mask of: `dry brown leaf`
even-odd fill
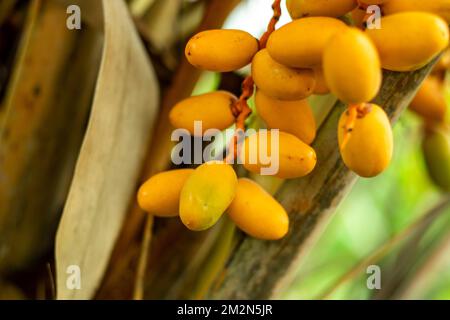
[[[58,231],[56,241],[57,299],[88,299],[92,297],[99,286],[129,205],[134,196],[137,182],[142,168],[146,147],[149,142],[158,107],[158,88],[154,73],[143,48],[123,0],[102,0],[103,9],[105,41],[103,55],[90,120],[77,164],[71,188]],[[74,265],[79,266],[81,273],[81,290],[70,290],[66,284],[68,277],[67,268]],[[95,12],[102,12],[99,7]]]

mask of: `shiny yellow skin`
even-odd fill
[[[354,9],[357,5],[357,0],[287,0],[286,2],[287,8],[292,18],[295,19],[312,16],[320,16],[339,17],[344,15]]]
[[[257,113],[265,122],[268,128],[273,129],[279,129],[282,131],[293,134],[307,144],[311,144],[315,138],[316,134],[316,124],[312,110],[307,100],[289,101],[285,101],[274,99],[266,95],[261,91],[257,90],[255,97],[255,102]]]
[[[309,146],[293,135],[285,132],[279,131],[278,152],[279,166],[278,171],[273,176],[284,179],[291,179],[305,176],[312,172],[316,165],[317,159],[314,149]],[[272,155],[271,140],[273,134],[269,131],[266,135],[255,134],[245,138],[241,157],[244,168],[251,172],[261,174],[263,168],[269,168],[274,161],[273,157],[278,155]],[[273,161],[269,164],[263,163],[262,159],[258,156],[260,154],[265,155]],[[258,152],[253,159],[251,155],[252,151]]]
[[[236,121],[231,111],[231,106],[237,101],[237,97],[230,93],[225,91],[216,91],[213,92],[191,97],[183,100],[174,106],[170,112],[169,117],[170,123],[176,128],[180,128],[188,130],[192,136],[195,134],[194,129],[194,121],[202,121],[202,130],[201,134],[203,135],[206,130],[213,129],[223,130],[229,127]]]
[[[280,100],[301,100],[311,95],[315,86],[315,81],[314,72],[310,69],[294,69],[280,64],[271,58],[266,48],[258,52],[253,59],[252,68],[252,76],[257,87],[263,91],[267,95]]]
[[[242,178],[238,180],[236,196],[227,211],[230,218],[242,231],[255,238],[263,240],[276,240],[280,239],[286,235],[289,229],[289,218],[284,208],[268,193],[260,186],[252,180],[246,178]]]
[[[231,166],[222,162],[209,162],[200,166],[189,176],[182,189],[180,199],[180,218],[184,225],[189,229],[195,231],[200,231],[205,230],[213,226],[219,219],[226,210],[235,196],[237,185],[237,177],[235,172]]]
[[[331,37],[337,33],[342,31],[347,28],[346,24],[337,19],[328,17],[310,17],[296,20],[295,20],[283,26],[279,29],[272,33],[268,40],[267,49],[271,57],[279,63],[294,68],[311,68],[321,65],[324,48]]]
[[[422,146],[426,165],[430,177],[437,186],[446,192],[450,192],[450,130],[447,128],[434,128],[427,132],[426,132]]]
[[[425,79],[422,85],[410,105],[410,109],[425,119],[437,122],[442,122],[445,120],[447,111],[447,106],[444,94],[444,87],[441,81],[437,78],[433,76],[429,76],[429,77]]]
[[[137,198],[139,206],[145,211],[159,217],[174,217],[179,215],[179,200],[181,191],[187,179],[194,171],[193,169],[181,169],[177,170],[172,170],[156,174],[146,181],[139,189]]]
[[[347,123],[348,113],[347,111],[343,113],[340,119],[338,129],[338,136],[341,155],[346,166],[361,177],[373,177],[383,172],[389,165],[391,161],[393,152],[393,138],[392,129],[388,118],[383,109],[376,105],[370,104],[371,111],[363,117],[356,120],[354,128],[344,149],[342,143],[344,139],[345,125]]]
[[[241,30],[223,29],[209,30],[201,32],[192,37],[187,44],[185,50],[186,57],[190,64],[200,69],[219,72],[230,72],[241,68],[250,63],[253,57],[259,49],[259,41],[247,32]]]
[[[403,12],[381,18],[381,22],[382,28],[366,30],[367,35],[371,38],[378,50],[383,68],[387,70],[405,72],[419,69],[427,64],[448,46],[449,38],[449,30],[446,22],[436,15],[424,12]]]
[[[330,90],[327,83],[326,82],[325,76],[322,68],[318,68],[313,68],[314,72],[316,81],[316,83],[313,94],[318,95],[322,95],[329,94]]]
[[[440,16],[450,23],[450,2],[447,0],[391,0],[383,5],[383,11],[385,15],[389,15],[400,12],[409,11],[423,11],[433,13]]]
[[[337,96],[340,100],[350,104],[356,104],[371,101],[377,94],[380,88],[382,80],[382,74],[378,54],[375,47],[368,37],[361,30],[354,28],[348,28],[345,31],[334,36],[325,49],[324,53],[323,68],[326,81],[332,93]]]

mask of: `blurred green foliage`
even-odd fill
[[[349,196],[342,203],[324,232],[303,262],[296,278],[283,297],[287,299],[313,299],[321,294],[333,284],[346,272],[389,239],[412,223],[443,197],[428,178],[421,150],[422,123],[413,113],[406,112],[395,127],[395,153],[393,163],[385,173],[374,179],[359,179]],[[418,298],[429,299],[450,299],[450,259],[439,266],[440,272],[430,276],[429,283]],[[432,244],[442,239],[445,235],[450,234],[450,208],[442,217],[437,220],[423,237],[418,256],[423,255],[427,258],[427,250],[437,249]],[[366,282],[368,276],[364,273],[345,284],[330,297],[334,299],[368,299],[377,293],[367,289]],[[382,288],[384,271],[391,269],[393,264],[398,263],[397,256],[398,250],[394,249],[379,263],[382,273]],[[414,281],[414,276],[407,281]],[[424,261],[413,261],[419,264]]]

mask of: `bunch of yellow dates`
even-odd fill
[[[208,30],[195,35],[187,44],[185,52],[187,60],[196,68],[217,72],[228,72],[240,69],[251,63],[251,74],[256,90],[255,97],[256,111],[269,129],[279,129],[278,144],[279,171],[274,176],[284,179],[301,178],[314,170],[317,155],[311,145],[316,135],[316,125],[312,110],[306,99],[313,94],[321,95],[331,93],[349,106],[339,121],[337,134],[342,158],[347,167],[362,177],[373,177],[384,171],[390,163],[393,151],[393,136],[389,119],[383,108],[371,102],[377,95],[382,83],[382,69],[401,72],[417,70],[430,62],[446,49],[449,39],[450,0],[287,0],[287,7],[293,21],[274,31],[263,44],[246,32],[238,30]],[[141,207],[152,214],[165,217],[178,216],[189,229],[198,231],[210,228],[226,212],[239,228],[253,237],[271,240],[282,238],[288,231],[289,221],[287,213],[279,203],[256,183],[248,179],[238,179],[232,166],[226,162],[208,162],[195,169],[174,170],[155,175],[140,188],[138,199]],[[235,106],[240,99],[229,92],[218,91],[188,98],[174,106],[170,114],[171,124],[176,128],[183,128],[195,136],[194,121],[202,121],[203,134],[209,129],[225,130],[237,121]],[[263,140],[256,134],[245,139],[241,158],[244,168],[253,173],[260,173],[265,164],[261,162],[250,162],[248,158],[251,147],[270,149],[270,138]],[[380,5],[383,13],[380,29],[362,27],[362,22],[357,20],[359,10],[373,4]],[[350,19],[338,19],[346,14],[355,17],[353,23],[344,23]]]
[[[439,188],[445,192],[450,192],[450,115],[445,92],[449,88],[450,52],[450,48],[442,56],[434,68],[432,72],[423,83],[410,105],[410,109],[418,115],[423,121],[423,138],[422,147],[426,165],[429,174],[432,180]]]

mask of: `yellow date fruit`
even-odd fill
[[[237,177],[231,165],[221,162],[208,162],[198,167],[189,177],[186,181],[182,189],[180,199],[180,218],[184,225],[189,229],[195,231],[200,231],[205,230],[213,226],[219,219],[226,210],[235,196],[237,185]]]
[[[325,76],[322,68],[313,68],[314,72],[316,81],[316,83],[313,94],[318,95],[324,95],[330,93],[330,90],[327,83],[326,82]]]
[[[219,29],[217,30],[208,30],[199,33],[190,39],[185,49],[185,55],[190,64],[200,69],[219,72],[228,72],[239,69],[250,63],[253,57],[259,49],[259,45],[258,40],[248,33],[241,30],[229,30]]]
[[[381,22],[382,28],[366,30],[367,35],[371,38],[378,50],[383,68],[387,70],[405,72],[419,69],[427,64],[448,46],[449,38],[449,30],[446,22],[436,15],[424,12],[403,12],[381,18]]]
[[[370,101],[376,96],[380,88],[382,80],[382,74],[378,54],[375,47],[368,37],[361,30],[354,28],[348,28],[345,31],[334,36],[325,48],[323,66],[324,73],[326,81],[332,93],[336,95],[341,100],[350,104],[356,104]]]
[[[312,16],[318,16],[339,17],[344,15],[349,12],[357,6],[357,0],[287,0],[286,4],[289,12],[292,18],[295,19]]]
[[[258,52],[253,59],[252,68],[252,75],[256,86],[266,94],[274,98],[281,100],[301,100],[311,95],[315,86],[315,81],[314,72],[310,69],[298,69],[290,68],[279,63],[272,59],[266,49],[265,49]]]
[[[338,134],[341,155],[346,166],[361,177],[373,177],[383,172],[389,165],[391,161],[393,152],[393,137],[392,130],[389,119],[383,109],[376,105],[372,104],[366,104],[366,108],[370,111],[362,117],[357,118],[347,144],[343,146],[344,137],[346,130],[346,124],[348,120],[348,111],[344,112],[339,121]]]
[[[316,134],[316,124],[312,110],[306,99],[295,101],[285,101],[274,99],[266,95],[261,91],[257,90],[255,97],[256,110],[258,114],[265,122],[268,128],[273,129],[279,129],[282,131],[293,134],[307,144],[311,144],[315,138]]]
[[[430,177],[435,184],[444,191],[450,192],[450,131],[446,128],[439,127],[427,131],[425,135],[422,147],[427,169]]]
[[[289,218],[283,207],[268,193],[260,186],[251,180],[244,178],[238,180],[236,196],[227,211],[230,218],[242,231],[253,237],[264,240],[279,240],[287,234],[289,227]]]
[[[191,135],[203,135],[207,129],[214,129],[223,130],[231,126],[236,121],[231,111],[231,106],[237,101],[237,97],[230,93],[225,91],[217,91],[213,92],[191,97],[183,100],[173,107],[169,115],[170,123],[176,128],[180,128],[188,130]],[[194,125],[195,121],[202,121],[202,128],[201,132],[195,132],[195,128]]]
[[[314,149],[293,135],[282,131],[278,131],[278,135],[271,131],[258,131],[257,133],[250,136],[245,139],[241,156],[241,160],[244,166],[248,171],[264,175],[270,175],[284,179],[291,179],[305,176],[311,172],[315,167],[317,159]]]
[[[447,109],[446,101],[444,94],[444,87],[440,80],[434,76],[430,76],[424,80],[424,81],[418,92],[413,100],[410,105],[410,109],[419,115],[426,119],[437,122],[441,122],[445,120]]]
[[[384,14],[389,15],[400,12],[409,11],[423,11],[433,13],[440,16],[450,23],[450,1],[446,0],[394,0],[388,1],[383,5],[383,10]]]
[[[279,63],[294,68],[308,68],[320,66],[322,62],[323,51],[327,43],[333,35],[346,29],[347,27],[343,22],[337,19],[328,17],[309,17],[307,18],[299,19],[285,25],[273,33],[268,40],[267,47],[268,52],[273,59]]]
[[[179,200],[181,191],[187,179],[194,171],[193,169],[180,169],[178,170],[172,170],[156,174],[146,181],[140,188],[138,192],[138,203],[141,209],[152,214],[159,217],[173,217],[179,215]]]

